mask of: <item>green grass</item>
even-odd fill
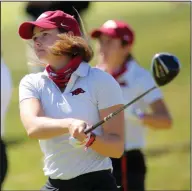
[[[167,86],[162,88],[166,102],[172,114],[174,122],[172,130],[155,132],[148,129],[147,142],[147,149],[154,149],[157,147],[163,147],[168,148],[169,146],[186,143],[190,142],[190,75],[190,5],[186,4],[175,6],[176,3],[169,3],[157,2],[153,3],[141,2],[134,3],[130,2],[102,2],[93,2],[87,13],[84,14],[85,24],[88,31],[93,28],[97,27],[108,19],[119,19],[129,22],[133,27],[136,33],[136,43],[134,48],[134,52],[138,60],[145,68],[149,68],[149,64],[153,55],[157,52],[164,51],[170,52],[176,54],[182,63],[182,69],[180,75],[172,83]],[[4,190],[26,190],[39,189],[44,183],[46,179],[43,174],[41,169],[42,165],[42,155],[37,142],[28,139],[19,119],[18,98],[18,84],[23,75],[27,73],[25,53],[25,45],[19,38],[17,32],[20,22],[26,18],[22,9],[24,3],[7,3],[3,2],[1,5],[1,19],[2,29],[1,38],[2,50],[4,59],[10,68],[13,76],[14,90],[12,99],[6,120],[6,141],[17,139],[22,140],[21,144],[10,145],[8,148],[10,166],[8,176],[4,186]],[[190,152],[175,151],[155,157],[147,157],[148,168],[147,185],[148,190],[190,190]],[[94,40],[91,44],[95,45]]]

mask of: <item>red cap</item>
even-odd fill
[[[99,29],[96,29],[91,32],[91,37],[96,38],[97,38],[102,34],[108,35],[109,36],[113,38],[118,38],[122,39],[126,41],[130,44],[132,44],[134,40],[134,32],[131,27],[127,24],[121,21],[109,20],[103,24]]]
[[[38,17],[36,21],[30,22],[25,22],[20,25],[19,29],[19,33],[20,37],[27,40],[27,39],[31,39],[33,35],[33,27],[36,26],[46,29],[63,28],[67,30],[67,31],[71,31],[73,32],[75,36],[81,36],[81,32],[78,23],[74,17],[59,10],[55,10],[57,11],[47,11],[43,13]]]

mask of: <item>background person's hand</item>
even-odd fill
[[[128,109],[124,112],[126,113],[126,118],[134,123],[139,124],[143,123],[142,122],[142,117],[143,119],[144,115],[145,112],[138,108],[130,108],[132,109]]]

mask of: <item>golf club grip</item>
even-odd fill
[[[86,132],[83,133],[87,134],[89,133],[96,128],[104,123],[110,119],[114,116],[121,112],[121,111],[125,109],[132,104],[138,100],[143,97],[147,94],[153,90],[157,88],[157,86],[155,86],[151,88],[144,93],[137,97],[127,104],[122,107],[116,111],[110,114],[102,120],[97,123],[90,128],[84,131]]]

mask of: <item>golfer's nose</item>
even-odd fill
[[[41,45],[42,45],[40,41],[36,40],[35,43],[36,48],[37,47],[41,47]]]

